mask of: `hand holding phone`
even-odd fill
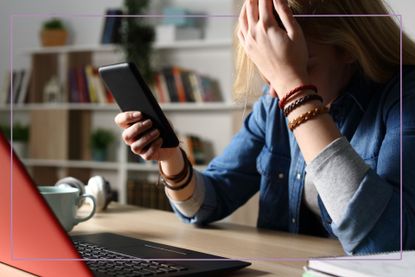
[[[109,89],[118,105],[123,112],[141,112],[140,119],[136,119],[130,123],[142,121],[141,128],[136,127],[141,135],[149,135],[157,130],[162,140],[161,148],[170,148],[177,147],[179,143],[178,139],[168,121],[157,102],[149,88],[141,76],[136,66],[132,63],[120,63],[104,66],[99,68],[100,75],[107,87]],[[152,124],[150,125],[144,125],[145,122]],[[141,139],[137,136],[136,140]],[[146,121],[148,119],[151,121]],[[150,128],[155,130],[150,130]]]

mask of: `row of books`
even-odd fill
[[[20,70],[14,70],[11,75],[10,72],[6,72],[4,76],[2,87],[0,94],[0,105],[4,105],[10,103],[21,104],[26,102],[27,94],[29,87],[29,83],[31,75],[29,70],[24,69]],[[11,77],[13,81],[13,86],[11,86]]]
[[[113,103],[114,100],[111,94],[106,88],[99,76],[97,68],[90,65],[82,66],[69,69],[68,74],[68,101],[72,103]]]
[[[159,103],[184,102],[218,102],[223,101],[218,81],[190,70],[183,69],[177,66],[173,66],[164,68],[156,73],[153,87],[153,91]]]
[[[162,186],[158,186],[150,180],[143,178],[138,179],[131,179],[127,181],[127,203],[133,205],[155,209],[171,211],[170,204],[165,194],[164,190]]]

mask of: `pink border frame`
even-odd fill
[[[298,261],[321,260],[372,261],[397,261],[402,260],[403,245],[402,228],[402,171],[402,120],[403,103],[402,102],[402,91],[403,87],[402,80],[402,49],[403,27],[403,16],[400,14],[349,14],[345,15],[339,14],[324,14],[320,15],[317,14],[313,15],[294,15],[294,17],[394,17],[398,18],[400,25],[400,259],[350,259],[350,257],[340,258],[342,257],[306,258],[246,258],[228,259],[228,261],[233,261],[237,260],[246,261],[290,261],[294,262]],[[117,17],[130,17],[153,18],[160,18],[165,16],[161,14],[131,15],[113,15],[89,14],[37,13],[23,13],[21,14],[13,14],[9,16],[9,53],[10,57],[9,66],[10,72],[13,72],[13,35],[14,19],[21,17],[52,17],[57,16],[67,18],[77,17],[78,18],[94,18]],[[13,229],[13,166],[13,154],[12,156],[10,170],[11,170],[10,185],[10,244],[11,246],[10,253],[12,260],[29,261],[86,261],[90,259],[53,258],[20,258],[14,256]],[[214,15],[201,15],[179,16],[169,16],[172,17],[210,18],[237,18],[237,15],[216,14]],[[214,261],[217,259],[150,259],[148,260],[167,261]],[[10,105],[10,126],[13,127],[13,103],[11,100]],[[11,99],[13,99],[13,76],[10,77],[10,87]],[[13,144],[13,132],[11,127],[11,146],[10,151],[12,154]],[[115,261],[120,259],[98,259],[105,261]],[[142,260],[140,259],[131,259],[134,260]]]

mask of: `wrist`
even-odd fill
[[[298,117],[299,116],[305,113],[318,107],[322,106],[321,102],[317,100],[313,100],[293,110],[287,117],[288,120],[291,121]]]
[[[165,174],[170,175],[176,175],[184,169],[185,163],[180,147],[177,147],[173,149],[173,153],[166,158],[167,159],[159,160],[159,165]]]
[[[272,86],[276,92],[276,95],[277,93],[279,99],[282,99],[288,92],[297,87],[309,84],[310,82],[309,78],[307,77],[296,77],[288,81],[283,84],[275,85],[276,86],[272,85]]]

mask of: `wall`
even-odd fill
[[[103,14],[107,7],[120,7],[123,0],[73,0],[69,1],[59,0],[2,0],[0,11],[0,86],[1,88],[5,72],[9,66],[9,29],[10,15],[20,13],[44,13],[89,14]],[[45,18],[35,17],[19,18],[14,19],[14,37],[13,44],[15,53],[19,49],[39,46],[39,42],[38,35],[41,23]],[[98,42],[101,34],[102,22],[99,18],[91,19],[75,17],[67,19],[68,24],[76,35],[73,38],[74,43],[90,44],[94,44]],[[231,0],[215,0],[205,1],[183,0],[175,0],[178,4],[182,4],[190,7],[195,10],[205,10],[207,7],[212,13],[219,14],[228,14],[231,6]],[[415,39],[415,18],[413,15],[413,1],[409,0],[387,0],[395,11],[403,15],[404,29]],[[221,29],[221,24],[224,19],[218,19],[211,23],[209,36],[216,36],[220,33],[229,31]],[[27,60],[17,55],[14,59],[14,67],[17,68],[27,66]],[[169,0],[151,0],[153,6],[164,6],[174,1]],[[229,7],[223,13],[223,2],[229,3]]]

